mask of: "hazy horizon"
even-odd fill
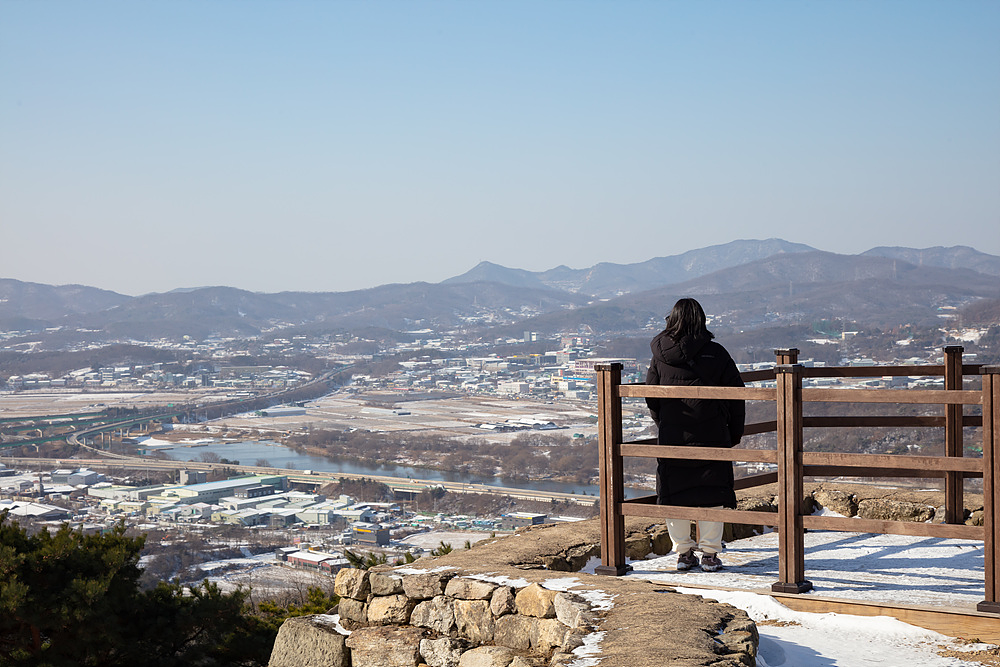
[[[258,292],[347,291],[400,282],[440,282],[485,261],[528,270],[635,263],[740,239],[780,238],[830,252],[856,254],[877,246],[927,247],[965,245],[1000,256],[1000,4],[921,1],[705,3],[528,2],[286,3],[66,1],[35,3],[0,0],[0,212],[5,250],[0,277],[47,284],[81,284],[133,295],[220,284]]]
[[[299,292],[307,293],[326,292],[347,292],[374,289],[388,285],[395,284],[430,283],[416,278],[415,280],[403,280],[392,283],[382,283],[370,286],[355,288],[351,290],[320,290],[308,288],[270,291],[266,290],[253,290],[237,284],[227,283],[196,285],[184,285],[158,291],[133,294],[116,290],[109,290],[128,296],[142,296],[150,294],[181,292],[190,292],[202,289],[215,288],[231,288],[258,293]],[[40,283],[36,281],[22,281],[40,284],[45,284],[59,287],[77,285],[88,287],[98,287],[82,283]],[[637,264],[656,259],[662,259],[670,256],[649,257],[629,264],[616,263],[617,266],[627,266],[633,264]],[[911,250],[923,251],[932,250],[944,247],[938,246],[927,248],[911,248],[903,246],[896,246]],[[504,265],[498,262],[489,261],[489,263],[508,269],[518,270],[522,267]],[[436,284],[448,279],[457,277],[476,267],[471,266],[464,271],[431,284]],[[784,239],[738,239],[734,241],[763,241],[770,240],[787,241]],[[574,270],[584,270],[594,267],[568,267]],[[813,247],[813,251],[820,252],[830,252],[820,248]],[[696,248],[692,250],[707,250],[713,246],[707,246],[703,248]],[[539,272],[559,267],[551,266]],[[0,279],[10,279],[7,276],[0,275]],[[976,248],[970,248],[976,252],[983,252]],[[865,250],[877,248],[874,246]],[[965,246],[950,246],[954,247],[967,247]],[[992,256],[1000,258],[997,254]],[[678,253],[682,255],[686,253]]]

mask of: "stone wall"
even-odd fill
[[[350,634],[343,634],[330,616],[292,618],[282,626],[271,658],[270,667],[300,667],[307,664],[334,667],[512,667],[564,666],[580,657],[572,651],[585,646],[589,636],[597,633],[602,615],[582,595],[549,589],[536,583],[519,587],[460,575],[453,571],[413,571],[408,569],[373,571],[346,569],[337,574],[334,591],[341,596],[339,622]],[[719,632],[715,640],[736,658],[728,663],[752,665],[756,650],[756,627],[745,615]]]
[[[408,624],[420,630],[409,633],[414,654],[431,667],[471,664],[498,664],[506,659],[508,665],[518,651],[536,656],[566,653],[583,644],[583,637],[594,629],[589,605],[578,596],[546,589],[535,583],[520,589],[477,579],[457,576],[452,572],[393,573],[344,570],[338,574],[335,590],[345,600],[340,605],[342,623],[356,631],[346,642],[355,654],[376,653],[384,632],[383,627]],[[485,651],[473,650],[484,645],[507,649],[491,651],[489,661],[461,659],[463,654],[486,655]],[[377,664],[356,654],[353,667]],[[400,664],[417,665],[421,662],[408,661]]]

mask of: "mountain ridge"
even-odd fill
[[[659,320],[674,297],[698,296],[712,313],[740,312],[747,327],[770,321],[792,322],[836,318],[883,324],[917,321],[932,325],[938,306],[962,307],[981,300],[1000,299],[1000,286],[993,271],[1000,272],[1000,258],[963,246],[930,249],[876,248],[858,255],[841,255],[773,239],[761,241],[738,241],[629,265],[602,263],[585,270],[559,266],[540,273],[481,262],[474,271],[437,283],[398,283],[345,292],[255,292],[222,286],[182,289],[133,297],[83,286],[50,286],[0,278],[0,329],[27,332],[60,327],[108,340],[222,336],[259,336],[274,331],[339,331],[369,327],[398,331],[432,327],[440,331],[484,332],[496,328],[514,332],[521,327],[547,331],[590,328],[596,331],[640,330]],[[663,284],[673,276],[692,276],[683,281]],[[973,312],[992,313],[991,306]]]
[[[487,261],[481,262],[466,273],[444,280],[442,285],[485,280],[519,286],[542,286],[604,297],[681,282],[731,266],[778,254],[814,251],[812,247],[775,238],[762,240],[739,240],[684,252],[676,255],[652,258],[639,263],[623,264],[602,262],[583,269],[572,269],[564,265],[538,272],[510,268]]]

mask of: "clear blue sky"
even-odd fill
[[[341,291],[392,282],[441,281],[486,260],[528,270],[635,262],[737,239],[779,237],[835,252],[857,253],[878,245],[966,245],[1000,255],[1000,2],[985,0],[682,2],[478,1],[472,2],[212,1],[79,2],[0,0],[0,277],[54,284],[80,283],[132,294],[203,285],[227,285],[258,291]]]

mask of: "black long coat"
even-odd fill
[[[739,443],[743,435],[745,422],[745,404],[743,400],[645,399],[658,430],[657,444],[698,446],[731,447]],[[709,336],[685,337],[677,342],[662,331],[651,342],[652,357],[646,379],[646,384],[673,385],[744,386],[735,363],[723,346],[711,340]],[[736,504],[732,463],[724,461],[710,462],[659,458],[657,469],[657,504],[702,507],[723,506],[734,508]]]

